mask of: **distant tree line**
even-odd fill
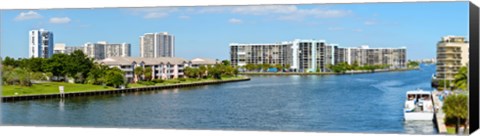
[[[417,61],[408,61],[407,63],[407,67],[410,68],[420,67],[419,66],[420,63]]]
[[[333,72],[338,73],[346,73],[347,71],[356,70],[365,70],[372,71],[372,72],[376,70],[377,69],[385,69],[390,67],[390,65],[386,64],[369,65],[365,65],[361,66],[356,61],[352,64],[351,65],[346,62],[342,62],[334,65],[328,65],[327,68]]]
[[[68,81],[68,78],[72,78],[75,83],[87,84],[86,83],[98,85],[105,85],[117,87],[125,83],[123,71],[117,68],[112,68],[100,64],[94,63],[93,59],[89,58],[81,51],[77,50],[70,54],[55,54],[50,58],[23,58],[17,59],[6,57],[2,60],[3,67],[2,72],[3,72],[2,77],[4,85],[14,85],[31,86],[33,80],[46,80],[58,82],[64,82]]]
[[[195,78],[199,79],[204,78],[208,78],[221,79],[223,75],[224,76],[236,76],[239,74],[239,70],[236,68],[232,66],[231,67],[230,61],[226,60],[225,60],[220,63],[221,64],[208,65],[204,65],[197,68],[190,67],[186,67],[184,70],[185,77],[186,76],[190,78]]]
[[[241,68],[247,70],[245,71],[254,72],[265,72],[269,69],[272,68],[276,68],[278,72],[279,71],[283,71],[290,68],[290,64],[284,64],[286,65],[278,64],[252,64],[250,63],[240,67]]]

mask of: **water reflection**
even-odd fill
[[[390,72],[367,74],[332,76],[313,75],[309,76],[252,76],[251,81],[182,88],[108,95],[45,100],[25,101],[3,104],[1,114],[4,123],[10,125],[50,125],[119,127],[197,129],[257,130],[278,131],[348,132],[402,133],[415,134],[431,134],[436,132],[432,121],[422,122],[403,122],[403,105],[406,91],[418,88],[429,89],[431,74],[435,72],[435,65],[422,66],[423,71]]]

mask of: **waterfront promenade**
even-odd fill
[[[444,119],[445,119],[445,115],[442,109],[443,104],[439,99],[437,95],[438,94],[441,92],[435,90],[435,91],[432,92],[433,101],[436,108],[435,109],[434,121],[437,127],[438,133],[441,134],[447,134],[447,130]]]

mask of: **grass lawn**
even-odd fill
[[[164,82],[162,83],[157,83],[154,85],[146,85],[134,83],[127,85],[130,87],[128,88],[133,88],[149,86],[159,86],[166,85],[179,84],[196,83],[212,81],[232,80],[237,79],[242,79],[247,77],[242,76],[238,76],[236,77],[222,77],[222,79],[220,80],[215,79],[211,78],[203,79],[196,79],[188,78],[184,81],[181,81],[177,79],[164,80]]]
[[[64,91],[67,92],[79,92],[92,90],[103,90],[116,89],[112,87],[106,87],[97,85],[85,84],[77,84],[61,82],[50,82],[48,83],[42,83],[34,84],[30,87],[21,86],[13,85],[7,85],[9,86],[3,85],[2,88],[2,95],[5,96],[14,96],[16,92],[19,95],[25,95],[44,94],[54,94],[59,93],[59,86],[64,86]]]
[[[64,86],[65,92],[78,92],[91,91],[108,90],[116,88],[97,85],[85,84],[77,84],[61,82],[50,82],[48,83],[42,83],[34,84],[30,87],[14,85],[6,85],[2,86],[2,96],[15,96],[15,92],[18,95],[24,95],[47,94],[59,94],[59,86]],[[194,83],[212,81],[217,81],[219,80],[208,78],[210,79],[186,79],[185,81],[181,81],[177,79],[166,80],[162,83],[155,84],[155,86],[178,84]],[[243,76],[239,76],[237,77],[222,77],[221,81],[222,80],[243,79]],[[144,87],[148,85],[136,84],[129,84],[129,88]]]

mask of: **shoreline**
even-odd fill
[[[359,74],[377,73],[386,72],[399,72],[404,71],[419,70],[420,68],[416,67],[418,68],[408,68],[400,69],[376,70],[372,72],[373,71],[365,70],[353,71],[349,71],[345,73],[324,72],[313,72],[309,73],[301,72],[242,72],[238,74],[241,75],[340,75]]]
[[[234,79],[221,80],[209,81],[203,81],[191,83],[182,83],[167,85],[154,86],[136,87],[121,89],[99,90],[95,90],[75,92],[71,92],[65,93],[63,94],[63,98],[66,98],[82,96],[104,95],[113,94],[126,93],[146,91],[152,91],[162,89],[167,89],[178,88],[198,86],[216,84],[243,81],[249,81],[251,77],[240,77],[242,78]],[[58,93],[55,93],[51,94],[38,94],[30,95],[8,96],[1,96],[1,101],[4,102],[11,102],[29,100],[39,99],[43,99],[62,98],[62,94]]]

